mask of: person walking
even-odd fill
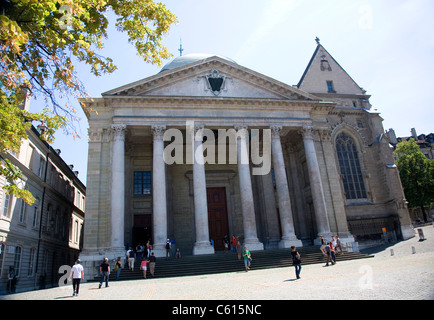
[[[169,238],[168,240],[167,238],[165,247],[166,251],[166,259],[169,259],[171,255],[171,242]]]
[[[336,236],[336,243],[337,243],[335,248],[336,254],[338,253],[337,249],[339,249],[340,254],[344,255],[342,254],[344,254],[342,249],[340,240],[338,236]]]
[[[134,271],[134,264],[135,262],[136,254],[132,248],[131,246],[127,253],[129,269],[132,271]]]
[[[140,242],[136,247],[136,256],[138,261],[141,261],[142,259],[142,255],[144,251],[144,249]]]
[[[104,259],[100,266],[100,272],[101,276],[99,286],[100,289],[104,280],[105,282],[105,287],[108,287],[108,283],[110,272],[110,267],[108,262],[108,258],[104,258]]]
[[[320,249],[323,255],[326,256],[327,256],[326,249],[325,250],[326,245],[326,241],[325,240],[322,236],[322,235],[319,236],[321,243]]]
[[[292,252],[291,250],[291,254],[293,262],[293,265],[295,268],[296,279],[300,279],[301,265],[301,257],[298,251],[296,251],[296,247],[295,246],[291,246]]]
[[[116,279],[118,282],[120,274],[122,267],[122,262],[121,257],[118,257],[115,263],[115,267],[114,270],[116,273]]]
[[[152,252],[149,258],[149,267],[151,276],[154,277],[155,268],[156,262],[156,258],[153,252]]]
[[[232,252],[236,252],[237,239],[234,234],[231,239],[231,246]]]
[[[223,239],[224,245],[224,251],[227,252],[228,252],[229,248],[229,239],[227,235],[225,235]]]
[[[146,257],[142,257],[144,258],[142,259],[140,268],[143,272],[143,276],[146,280],[147,264],[148,264],[150,260],[146,260],[148,259]]]
[[[331,258],[334,263],[332,264],[336,264],[336,259],[335,250],[333,242],[330,242],[330,250]]]
[[[244,249],[242,253],[244,259],[244,263],[246,271],[250,270],[251,260],[251,254],[247,247],[244,247]]]
[[[151,245],[150,240],[148,240],[146,244],[147,256],[147,258],[149,258],[151,253],[152,246]]]
[[[331,255],[331,251],[330,246],[331,242],[329,242],[329,244],[325,246],[326,255],[327,259],[326,264],[325,266],[329,266],[329,262],[331,262],[333,266],[335,264],[333,260]]]
[[[85,279],[84,278],[84,272],[83,267],[81,264],[81,260],[77,259],[74,265],[71,270],[70,277],[71,278],[72,276],[73,292],[73,296],[78,296],[79,294],[80,281]]]
[[[242,252],[242,247],[240,242],[238,239],[236,249],[237,250],[238,260],[241,260]]]

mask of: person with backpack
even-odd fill
[[[167,239],[165,247],[166,249],[166,259],[169,259],[170,258],[171,248],[171,244],[170,239]]]
[[[131,271],[134,271],[134,266],[136,255],[136,254],[132,248],[131,246],[127,253],[128,262],[129,268]]]
[[[295,246],[291,246],[292,251],[291,252],[292,259],[293,261],[293,265],[295,268],[296,278],[299,279],[300,279],[301,265],[301,258],[299,252],[297,251]]]

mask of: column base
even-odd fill
[[[413,227],[414,226],[408,225],[401,225],[401,230],[402,236],[404,240],[407,240],[413,237],[415,237],[415,231]]]
[[[84,269],[84,281],[92,280],[99,275],[99,265],[103,262],[104,258],[108,258],[108,260],[111,270],[115,269],[114,268],[116,259],[120,256],[124,267],[126,263],[126,250],[123,248],[98,248],[100,249],[84,250],[80,253],[79,258]]]
[[[295,237],[287,238],[282,238],[280,242],[279,243],[279,248],[289,248],[292,246],[298,247],[302,247],[303,246],[302,241],[298,239],[294,236]]]
[[[166,257],[166,252],[165,243],[161,244],[154,244],[152,247],[152,252],[153,252],[155,257]]]
[[[207,242],[202,242],[200,243],[195,243],[194,247],[193,248],[193,255],[214,254],[215,252],[214,247],[209,244],[211,243]]]
[[[264,246],[263,243],[259,242],[259,240],[257,239],[248,239],[244,242],[242,250],[244,249],[244,245],[250,251],[259,251],[264,250]]]

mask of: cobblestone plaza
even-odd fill
[[[378,252],[373,252],[374,258],[338,262],[335,266],[324,267],[324,263],[302,266],[300,281],[295,279],[294,267],[259,270],[254,270],[254,259],[251,271],[199,276],[148,279],[128,281],[110,282],[108,288],[103,287],[99,290],[97,282],[82,283],[79,297],[72,297],[72,284],[50,289],[0,296],[1,300],[71,300],[75,301],[92,300],[195,300],[219,300],[229,302],[240,302],[248,300],[430,300],[434,299],[434,228],[430,225],[422,228],[425,237],[425,241],[420,241],[415,228],[416,236],[410,239],[379,248]]]

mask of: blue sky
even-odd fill
[[[297,84],[316,47],[315,37],[320,37],[321,43],[359,85],[371,95],[371,105],[381,113],[384,129],[394,128],[397,136],[410,136],[410,128],[416,128],[418,134],[434,132],[434,107],[431,96],[434,90],[434,35],[434,2],[430,0],[278,0],[221,0],[217,1],[201,0],[169,0],[163,1],[178,18],[178,24],[172,27],[164,42],[174,57],[179,55],[178,50],[181,38],[184,53],[211,53],[227,56],[243,66],[290,85]],[[102,54],[112,58],[119,69],[112,74],[97,78],[90,75],[88,66],[78,66],[79,77],[84,83],[90,96],[99,97],[103,92],[156,74],[162,67],[146,64],[136,55],[134,47],[128,43],[126,35],[116,31],[112,20]],[[59,131],[53,146],[62,150],[62,158],[80,172],[78,177],[86,184],[87,158],[87,121],[78,103],[74,103],[81,119],[78,128],[81,139],[75,139]]]

